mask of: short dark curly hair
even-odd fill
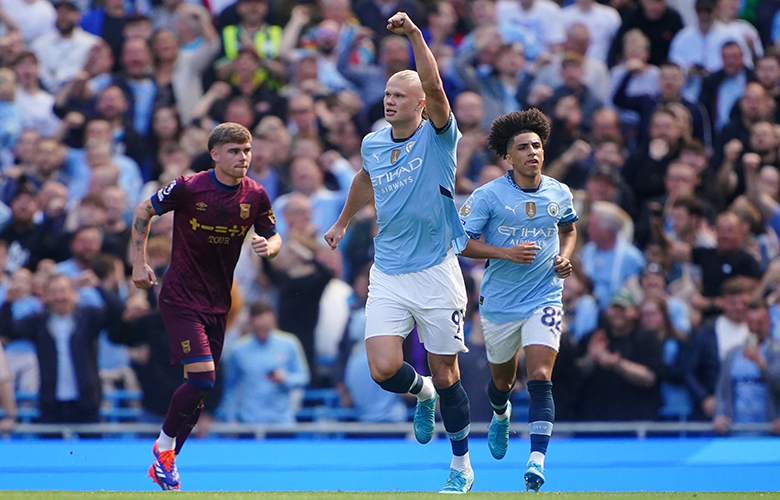
[[[508,148],[512,140],[519,134],[530,132],[536,133],[544,145],[550,134],[550,126],[546,116],[543,112],[536,108],[531,108],[523,111],[516,111],[500,116],[493,121],[491,125],[491,129],[488,138],[488,147],[496,154],[501,157],[505,157],[508,152]]]

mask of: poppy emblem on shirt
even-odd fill
[[[209,206],[206,203],[202,202],[198,202],[195,204],[196,210],[201,211],[206,211],[207,206]]]
[[[272,208],[269,208],[268,217],[271,223],[275,225],[276,223],[276,219],[275,214]]]
[[[391,164],[395,164],[398,160],[400,156],[401,152],[401,148],[396,148],[398,149],[393,149],[391,152]]]
[[[556,217],[559,213],[559,206],[557,203],[551,202],[553,203],[548,204],[547,209],[548,214],[552,217]]]
[[[185,341],[181,342],[182,350],[185,355],[191,351],[191,347],[189,339]]]
[[[528,216],[529,218],[533,218],[537,214],[537,210],[536,203],[534,202],[526,202],[525,205],[525,212]]]
[[[243,219],[248,219],[250,215],[250,212],[251,204],[247,203],[241,203],[240,206],[240,217]]]

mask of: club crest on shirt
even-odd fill
[[[547,211],[550,216],[555,217],[559,214],[559,206],[557,203],[551,202],[547,207]]]
[[[272,208],[269,208],[268,217],[271,223],[275,225],[276,223],[276,219],[275,214]]]
[[[195,204],[196,210],[201,211],[206,211],[207,206],[209,206],[206,203],[202,202],[198,202]]]
[[[407,153],[410,152],[416,141],[410,141],[406,143],[405,148],[405,149]]]
[[[250,215],[250,212],[251,204],[247,203],[241,203],[240,206],[240,217],[243,219],[248,219]]]
[[[398,160],[400,156],[401,152],[401,148],[396,148],[391,151],[391,164],[395,164]]]
[[[460,215],[464,217],[468,217],[470,215],[472,208],[472,201],[470,198],[461,208],[459,212]]]
[[[525,205],[525,212],[528,216],[529,218],[533,218],[537,214],[537,210],[536,203],[534,202],[526,202]]]
[[[186,340],[181,342],[181,345],[183,353],[186,354],[190,352],[191,350],[190,340]]]

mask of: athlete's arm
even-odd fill
[[[281,236],[277,233],[268,238],[263,237],[255,234],[252,239],[252,247],[256,254],[261,257],[265,257],[271,259],[278,255],[281,249],[283,244]]]
[[[435,58],[425,41],[419,28],[414,24],[406,13],[400,12],[394,15],[388,20],[387,29],[396,34],[405,35],[409,38],[413,49],[417,72],[420,78],[425,96],[425,104],[427,112],[432,124],[438,129],[444,128],[448,124],[450,113],[450,106],[443,85]]]
[[[354,177],[349,192],[347,199],[338,219],[334,225],[325,233],[324,237],[331,249],[335,250],[346,231],[347,226],[356,213],[364,206],[372,200],[373,196],[373,189],[370,177],[364,170],[360,170]]]
[[[148,289],[157,284],[157,280],[154,272],[147,263],[146,258],[146,251],[151,219],[157,213],[152,205],[151,201],[148,199],[138,205],[133,214],[133,222],[131,227],[132,255],[133,266],[132,277],[135,286],[140,289]]]
[[[521,243],[512,247],[504,247],[494,246],[473,238],[469,238],[466,247],[460,254],[465,257],[479,259],[502,259],[521,264],[529,264],[533,262],[537,251],[541,249],[536,243],[530,242]]]
[[[559,234],[559,241],[560,251],[559,255],[555,257],[554,269],[559,278],[564,279],[568,277],[572,271],[572,267],[570,259],[576,245],[577,233],[575,224],[571,223],[558,228]]]

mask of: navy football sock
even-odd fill
[[[495,413],[502,416],[506,411],[508,402],[512,393],[512,389],[505,392],[498,389],[495,384],[492,378],[490,378],[488,386],[488,394],[491,405]]]
[[[437,389],[440,399],[440,408],[442,420],[446,431],[451,443],[453,455],[458,456],[464,456],[468,451],[468,436],[470,429],[470,406],[468,396],[459,379],[450,387],[443,389]]]
[[[546,454],[553,426],[555,410],[552,394],[552,382],[541,380],[530,380],[527,384],[529,395],[529,429],[531,444],[531,451]]]
[[[408,363],[404,362],[401,368],[393,376],[386,380],[378,383],[383,389],[389,392],[401,394],[409,393],[418,394],[423,386],[423,378],[419,376],[413,367]]]

